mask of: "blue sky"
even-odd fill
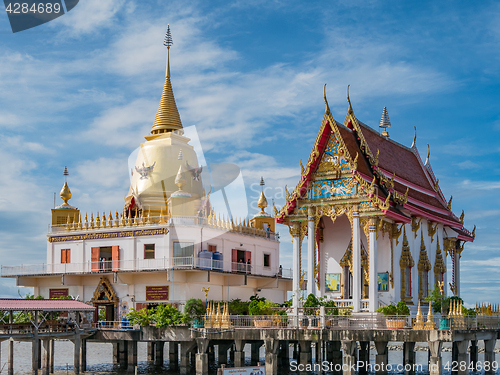
[[[357,118],[375,128],[386,105],[392,122],[391,138],[410,146],[415,125],[418,132],[417,145],[424,159],[428,142],[431,147],[431,163],[446,197],[453,195],[453,210],[459,215],[464,208],[467,228],[477,224],[475,244],[467,244],[462,255],[462,295],[467,302],[486,301],[499,303],[500,263],[498,236],[500,213],[499,194],[500,110],[498,104],[500,88],[500,3],[492,1],[471,2],[459,1],[244,1],[224,2],[180,1],[82,0],[70,13],[50,23],[12,35],[5,12],[0,17],[0,156],[4,170],[0,182],[0,258],[3,265],[44,262],[46,258],[46,233],[55,192],[61,190],[63,166],[68,165],[73,199],[69,202],[86,212],[119,211],[128,188],[127,158],[150,131],[163,86],[166,54],[162,43],[167,24],[171,26],[174,44],[171,50],[172,83],[184,126],[196,125],[208,161],[236,163],[242,168],[249,200],[257,199],[250,186],[264,176],[269,191],[268,198],[282,204],[281,186],[295,186],[300,171],[299,160],[307,160],[324,112],[323,86],[326,82],[329,101],[335,119],[343,121],[347,109],[345,90],[351,84],[351,99]],[[291,266],[291,245],[286,227],[282,227],[282,265]],[[0,279],[0,296],[16,296],[18,292],[13,280]]]

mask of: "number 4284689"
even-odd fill
[[[35,3],[30,6],[28,3],[8,3],[6,9],[8,13],[18,14],[39,13],[61,13],[61,5],[58,3],[52,3],[48,2],[46,3]]]

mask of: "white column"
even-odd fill
[[[299,234],[300,236],[300,225],[294,222],[292,230],[293,250],[293,309],[293,313],[294,317],[298,317],[298,308],[300,293],[300,271],[299,267],[300,263],[300,253],[299,249],[300,245],[299,240],[300,242]],[[298,322],[295,323],[298,325]]]
[[[352,226],[353,239],[353,255],[353,294],[352,292],[353,300],[353,312],[360,312],[361,288],[361,253],[359,217],[358,206],[354,206],[354,210]]]
[[[315,240],[315,223],[314,208],[309,206],[308,211],[308,263],[307,274],[308,278],[307,287],[307,295],[312,294],[317,295],[316,291],[317,289],[314,274],[314,262]]]
[[[376,229],[376,225],[377,219],[371,217],[369,227],[369,312],[375,312],[378,307],[378,296],[377,273],[377,246]]]

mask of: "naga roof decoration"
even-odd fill
[[[278,223],[290,222],[296,214],[305,214],[304,210],[298,211],[299,200],[322,199],[340,201],[356,197],[358,200],[364,196],[367,201],[359,203],[361,208],[369,207],[397,222],[409,223],[412,216],[424,217],[431,221],[449,226],[457,232],[457,238],[466,241],[473,241],[474,237],[463,225],[459,219],[452,211],[440,188],[429,161],[424,166],[416,146],[416,128],[412,147],[407,147],[381,135],[376,131],[358,120],[354,114],[348,93],[349,107],[343,124],[334,120],[325,97],[326,107],[322,122],[311,153],[305,166],[301,163],[301,177],[293,192],[286,191],[286,204],[278,211],[275,207],[275,216]],[[336,177],[332,178],[331,173],[336,173]],[[329,177],[322,176],[329,173]]]

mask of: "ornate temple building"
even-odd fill
[[[275,230],[275,219],[266,212],[267,200],[262,192],[258,204],[262,211],[249,220],[238,220],[227,213],[217,214],[211,204],[210,193],[205,193],[202,182],[202,169],[208,167],[199,165],[197,154],[184,134],[183,127],[173,94],[170,72],[169,51],[172,42],[169,29],[164,43],[167,48],[167,66],[165,83],[158,110],[151,130],[138,150],[135,164],[131,171],[131,184],[123,207],[113,213],[84,214],[68,203],[71,193],[66,181],[60,194],[64,203],[52,210],[52,224],[47,236],[47,264],[2,267],[2,277],[16,278],[18,286],[33,287],[35,295],[51,298],[70,295],[99,308],[108,321],[120,320],[131,308],[140,309],[146,306],[161,303],[182,304],[191,297],[220,301],[228,301],[235,298],[247,300],[256,293],[282,304],[291,288],[291,272],[279,266],[279,238]]]
[[[443,289],[446,285],[454,295],[460,295],[460,258],[466,241],[474,241],[475,231],[469,232],[463,225],[464,213],[458,218],[452,211],[452,198],[446,199],[432,170],[429,157],[422,163],[416,144],[416,130],[412,146],[407,147],[392,140],[387,131],[391,121],[385,108],[379,126],[385,130],[381,134],[358,120],[351,105],[348,91],[348,111],[343,123],[337,122],[331,114],[325,94],[326,110],[313,149],[305,166],[301,165],[301,177],[295,189],[287,194],[286,203],[279,212],[275,207],[276,222],[288,226],[293,239],[293,277],[294,307],[299,305],[299,296],[307,281],[306,292],[333,299],[343,306],[352,306],[353,311],[374,311],[381,305],[402,301],[417,306],[437,284]],[[303,271],[302,260],[306,253],[308,263],[307,272]],[[302,241],[307,236],[307,249],[302,249]],[[447,259],[451,259],[452,269],[446,267]]]

